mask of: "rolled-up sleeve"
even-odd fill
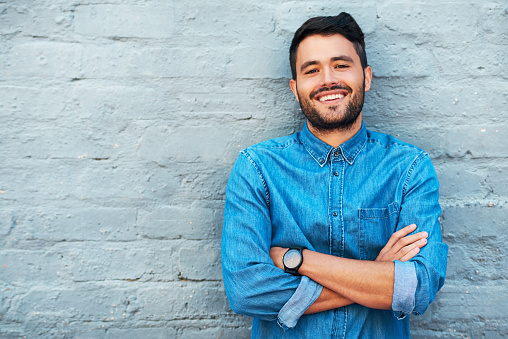
[[[402,203],[399,216],[398,229],[413,223],[417,225],[415,232],[427,231],[428,235],[427,243],[414,258],[407,262],[395,262],[394,291],[393,295],[392,308],[395,316],[400,319],[410,314],[423,314],[434,299],[438,291],[444,285],[447,263],[448,246],[442,242],[441,228],[439,221],[441,210],[439,203],[439,185],[436,173],[428,155],[422,152],[415,160],[409,169],[403,185]]]
[[[296,326],[298,320],[309,307],[315,302],[322,292],[323,287],[304,275],[297,289],[289,301],[283,306],[278,315],[277,319],[278,323],[285,331]]]
[[[392,309],[395,315],[398,319],[402,319],[413,311],[415,304],[415,295],[418,282],[414,263],[410,262],[405,262],[395,261],[394,288],[394,292],[392,304]]]
[[[262,173],[250,155],[245,151],[240,154],[235,164],[230,175],[226,191],[226,198],[222,236],[221,254],[224,283],[225,288],[231,307],[234,312],[269,321],[276,321],[285,329],[294,327],[300,317],[317,298],[321,292],[322,287],[308,278],[293,276],[276,267],[269,256],[269,251],[271,246],[272,228],[269,210],[270,206],[270,198],[268,189]]]

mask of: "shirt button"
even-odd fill
[[[336,176],[340,175],[339,174],[339,172],[335,171],[334,174]]]
[[[334,156],[338,157],[341,153],[340,150],[338,150],[334,152]]]
[[[334,217],[338,216],[338,214],[335,210],[332,214]]]
[[[324,158],[323,160],[322,158],[319,162],[322,164],[325,162]]]

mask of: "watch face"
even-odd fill
[[[284,264],[286,267],[291,269],[296,267],[300,264],[301,260],[301,255],[299,251],[295,249],[292,249],[285,254],[283,258]]]

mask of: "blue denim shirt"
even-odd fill
[[[395,338],[410,337],[408,314],[423,314],[445,281],[448,246],[442,243],[441,230],[438,219],[441,210],[438,201],[438,180],[428,154],[418,148],[400,141],[388,135],[367,130],[364,125],[354,137],[336,148],[321,141],[310,132],[305,124],[303,130],[290,136],[270,140],[250,147],[242,151],[233,168],[227,185],[224,223],[222,237],[222,264],[225,287],[230,305],[235,312],[253,317],[252,338]],[[308,278],[293,276],[274,266],[269,254],[270,246],[291,247],[306,247],[314,251],[341,257],[362,260],[374,260],[394,232],[412,223],[418,224],[415,232],[428,231],[428,244],[409,262],[396,261],[392,311],[372,309],[356,304],[311,315],[302,315],[320,295],[322,286]]]

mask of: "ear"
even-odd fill
[[[365,89],[366,93],[371,87],[372,75],[372,69],[370,66],[366,66],[368,67],[364,68],[365,84]]]
[[[290,87],[295,96],[296,99],[299,103],[299,99],[297,91],[297,84],[296,80],[292,79],[290,81]]]

